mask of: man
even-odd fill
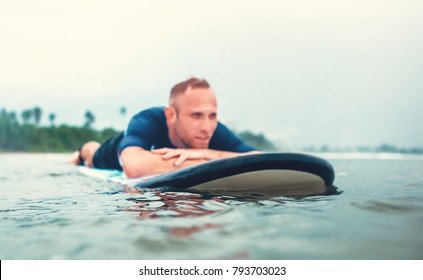
[[[174,86],[171,90],[168,107],[162,108],[153,108],[142,111],[132,118],[125,133],[119,135],[107,141],[101,146],[96,142],[88,142],[82,146],[79,153],[74,156],[74,163],[85,162],[89,166],[99,168],[122,169],[128,178],[151,175],[165,172],[211,160],[235,156],[245,153],[250,153],[256,150],[242,141],[231,131],[217,120],[217,103],[215,94],[206,80],[201,80],[197,78],[191,78]]]

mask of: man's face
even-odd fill
[[[171,124],[174,126],[175,135],[184,148],[206,149],[217,126],[217,103],[215,95],[212,89],[200,88],[189,89],[182,95],[178,96],[172,105],[176,112]]]

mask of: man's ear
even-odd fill
[[[166,119],[167,122],[171,122],[175,120],[176,118],[176,113],[177,115],[175,108],[171,106],[166,106],[168,107],[165,107],[164,111]]]

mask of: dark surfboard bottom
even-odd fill
[[[155,188],[168,187],[178,190],[197,191],[225,195],[253,195],[269,197],[274,196],[305,196],[327,194],[333,193],[334,171],[332,165],[324,159],[309,155],[294,153],[260,153],[229,158],[213,161],[156,176],[143,180],[134,186],[141,188]]]

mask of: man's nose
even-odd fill
[[[214,121],[211,120],[207,118],[205,118],[201,123],[200,129],[203,131],[208,132],[212,131],[212,130],[214,126]]]

